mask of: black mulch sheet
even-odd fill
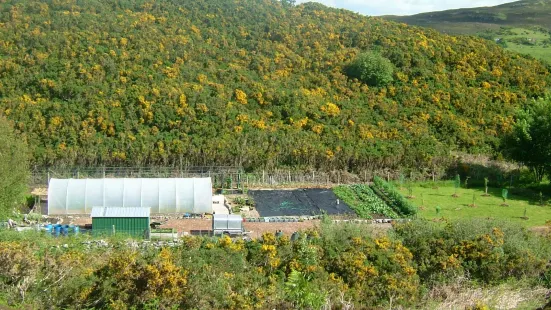
[[[299,189],[295,190],[251,190],[247,193],[254,199],[255,206],[261,217],[284,216],[306,216],[322,214],[322,211],[329,215],[342,214],[354,214],[354,211],[350,209],[348,205],[341,201],[337,205],[337,198],[331,189]]]

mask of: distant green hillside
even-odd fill
[[[445,33],[454,34],[476,34],[491,40],[496,40],[510,50],[521,53],[527,54],[551,63],[551,39],[550,35],[551,25],[551,0],[523,0],[496,6],[442,11],[425,13],[409,16],[386,16],[388,19],[413,25],[433,28]]]
[[[480,31],[480,27],[487,29],[497,29],[502,26],[537,26],[551,29],[551,0],[524,0],[491,7],[485,7],[464,9],[450,10],[438,12],[431,12],[408,16],[387,16],[387,18],[397,21],[415,25],[431,27],[439,30],[457,34],[470,33],[476,33]]]
[[[454,150],[489,153],[494,152],[503,134],[511,130],[515,111],[546,92],[551,84],[548,68],[538,61],[507,52],[494,43],[475,37],[451,37],[432,30],[409,26],[312,3],[295,6],[293,1],[246,0],[143,1],[139,0],[4,0],[0,2],[0,110],[26,138],[31,148],[35,165],[240,165],[249,169],[288,167],[304,169],[343,169],[361,171],[383,167],[393,168],[405,166],[430,169],[439,163],[440,156]]]

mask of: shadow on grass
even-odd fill
[[[539,192],[536,192],[531,189],[525,188],[512,188],[508,190],[508,194],[507,201],[523,201],[527,203],[532,206],[538,206],[546,207],[548,198],[544,196],[543,198],[544,204],[543,206],[541,204]],[[502,193],[503,188],[489,188],[488,192],[489,196],[495,197],[503,200]],[[484,189],[480,189],[482,196],[484,193]],[[479,188],[471,188],[477,190]]]

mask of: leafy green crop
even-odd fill
[[[374,186],[373,188],[379,197],[383,199],[388,199],[387,203],[392,206],[395,207],[395,211],[406,216],[411,216],[417,214],[417,208],[402,195],[398,191],[394,186],[389,183],[378,177],[374,177]]]
[[[387,204],[377,196],[369,186],[361,184],[355,184],[357,185],[344,186],[344,185],[333,189],[334,193],[354,210],[359,217],[371,219],[373,214],[383,215],[389,218],[398,218],[398,214],[391,209]]]

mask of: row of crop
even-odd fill
[[[359,185],[344,186],[340,186],[334,189],[334,193],[355,211],[358,216],[362,218],[371,219],[373,214],[382,215],[388,218],[398,218],[398,215],[382,200],[377,196],[369,186],[358,184]]]
[[[387,203],[390,205],[395,207],[395,211],[405,216],[414,216],[417,212],[417,208],[409,201],[391,184],[378,177],[374,177],[374,183],[373,188],[378,195],[380,195],[385,201],[384,196],[388,199]]]

